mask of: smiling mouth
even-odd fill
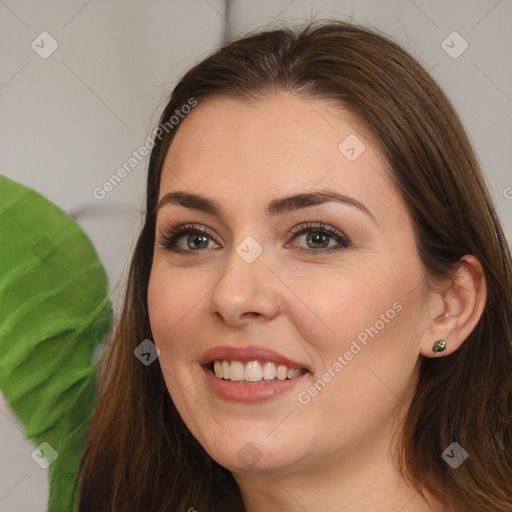
[[[208,366],[216,377],[221,380],[238,384],[270,384],[270,383],[296,379],[309,371],[303,368],[289,368],[285,365],[267,361],[260,361],[256,360],[252,361],[244,362],[233,360],[215,360]]]

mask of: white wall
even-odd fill
[[[103,184],[145,141],[158,117],[171,86],[188,67],[208,53],[227,36],[241,34],[277,20],[296,21],[332,17],[369,24],[392,36],[426,66],[456,106],[475,146],[508,234],[512,240],[512,144],[512,72],[510,63],[512,4],[505,0],[397,0],[312,1],[308,0],[232,0],[225,5],[224,0],[182,0],[141,2],[133,0],[45,2],[6,0],[0,4],[0,172],[37,190],[72,215],[91,237],[108,272],[114,300],[118,303],[119,290],[140,219],[148,159],[143,160],[104,200],[94,199],[93,190]],[[47,472],[37,467],[30,457],[33,447],[22,435],[5,404],[0,399],[0,512],[45,511]],[[440,45],[454,30],[461,34],[470,46],[459,58],[451,58]],[[30,46],[43,30],[51,34],[59,46],[51,56],[44,60]],[[455,52],[461,42],[455,40]]]

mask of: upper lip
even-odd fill
[[[246,362],[255,361],[271,362],[284,365],[291,369],[305,369],[311,372],[310,368],[306,364],[295,361],[280,354],[270,349],[264,347],[252,345],[244,347],[222,346],[218,346],[208,350],[202,355],[201,362],[202,365],[207,365],[216,360],[222,360]]]

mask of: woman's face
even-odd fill
[[[161,351],[159,360],[170,395],[188,428],[212,457],[231,471],[294,471],[375,454],[390,444],[393,422],[401,416],[415,386],[415,367],[429,318],[428,298],[409,214],[391,182],[387,164],[370,134],[347,112],[326,102],[301,98],[288,93],[276,93],[252,104],[233,99],[211,98],[198,106],[183,120],[168,153],[162,175],[154,252],[148,295],[149,312],[154,341]],[[174,237],[168,232],[180,227]]]

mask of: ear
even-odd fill
[[[479,260],[471,255],[464,255],[457,264],[454,277],[439,283],[437,290],[432,292],[432,303],[429,309],[431,316],[427,330],[421,341],[420,352],[424,357],[441,357],[455,352],[467,338],[477,324],[482,314],[487,299],[487,288],[485,274]],[[434,342],[443,338],[446,342],[446,350],[435,354],[432,349]]]

